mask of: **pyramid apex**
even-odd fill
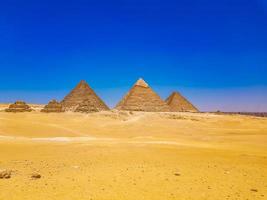
[[[194,112],[198,112],[198,109],[191,103],[182,95],[177,91],[173,91],[171,94],[165,101],[171,108],[172,111],[179,112]]]
[[[78,83],[81,84],[87,84],[85,80],[82,80]]]
[[[135,84],[136,86],[149,87],[147,83],[141,78],[139,78]]]
[[[169,98],[173,99],[174,98],[184,98],[182,94],[181,96],[181,93],[177,91],[173,91],[170,95]]]
[[[76,85],[76,89],[79,88],[85,88],[89,87],[88,83],[84,80],[82,80]]]
[[[85,80],[81,80],[75,88],[71,90],[71,92],[67,95],[64,98],[61,102],[62,105],[64,110],[68,110],[75,111],[75,110],[79,105],[80,104],[87,99],[91,100],[94,104],[99,110],[107,110],[109,109],[105,104],[97,95]]]
[[[181,95],[178,91],[174,91],[173,90],[172,95],[177,95],[181,96]]]

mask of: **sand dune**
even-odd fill
[[[11,170],[11,179],[0,179],[0,199],[118,199],[211,199],[267,199],[267,119],[248,116],[207,114],[203,113],[153,113],[106,111],[92,114],[68,113],[47,114],[36,111],[29,113],[10,113],[0,112],[0,170]],[[39,173],[42,178],[36,179],[31,178],[31,173]]]

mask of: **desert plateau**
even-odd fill
[[[30,105],[36,109],[32,112],[14,113],[3,112],[7,105],[1,105],[0,118],[0,172],[8,176],[0,178],[0,199],[16,200],[21,199],[40,200],[44,199],[87,200],[154,199],[207,199],[211,200],[220,199],[260,199],[265,200],[267,195],[267,119],[253,116],[231,115],[211,113],[159,112],[138,112],[113,110],[86,114],[70,112],[56,113],[41,113],[42,105]]]

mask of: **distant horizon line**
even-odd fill
[[[266,114],[265,118],[266,116],[267,118],[267,111],[232,111],[214,110],[205,110],[207,111],[192,112],[188,111],[184,111],[182,112],[189,113],[206,113],[223,114],[247,114]],[[19,99],[15,101],[23,101],[29,105],[34,106],[43,106],[48,105],[45,103],[39,103],[27,102],[23,100],[19,100]],[[13,102],[0,102],[0,105],[9,105],[15,103]],[[110,107],[110,110],[116,110],[116,108],[114,107]],[[146,112],[150,113],[147,111],[133,111],[136,112]],[[123,111],[128,111],[126,110],[120,110]],[[53,100],[57,100],[55,99],[50,99]],[[57,101],[60,102],[62,101]],[[178,111],[181,112],[183,111]],[[169,112],[172,113],[174,112]],[[166,113],[165,111],[164,113]]]
[[[154,85],[153,89],[164,101],[172,92],[177,91],[192,102],[198,109],[204,112],[215,112],[219,110],[223,112],[255,112],[259,113],[263,112],[267,112],[267,108],[265,103],[267,99],[267,94],[263,91],[267,90],[266,86],[247,86],[227,88],[198,88],[173,85],[166,86]],[[10,104],[17,100],[22,100],[30,104],[43,105],[47,104],[50,100],[55,99],[60,101],[83,80],[87,83],[86,79],[80,79],[74,86],[69,86],[64,89],[32,89],[0,90],[0,103],[5,104]],[[117,103],[133,85],[127,85],[128,86],[105,88],[94,87],[94,91],[105,101],[110,108],[113,108]]]

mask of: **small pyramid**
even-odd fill
[[[168,105],[160,98],[160,96],[155,93],[144,80],[140,78],[134,85],[130,90],[117,105],[115,108],[119,110],[139,111],[154,112],[166,112],[170,111],[170,109]]]
[[[109,108],[107,106],[97,95],[83,79],[62,101],[61,103],[63,107],[64,111],[65,110],[75,111],[79,105],[85,101],[86,100],[88,100],[93,103],[98,110],[109,110]]]
[[[174,92],[166,99],[166,103],[170,106],[171,110],[171,111],[176,112],[199,112],[197,108],[192,104],[184,97],[178,92]]]
[[[42,112],[50,113],[51,112],[64,112],[64,111],[61,104],[55,100],[51,100],[41,111]]]
[[[5,109],[6,112],[28,112],[32,111],[32,110],[29,105],[28,105],[23,101],[16,101],[15,103],[10,105],[9,108]]]

